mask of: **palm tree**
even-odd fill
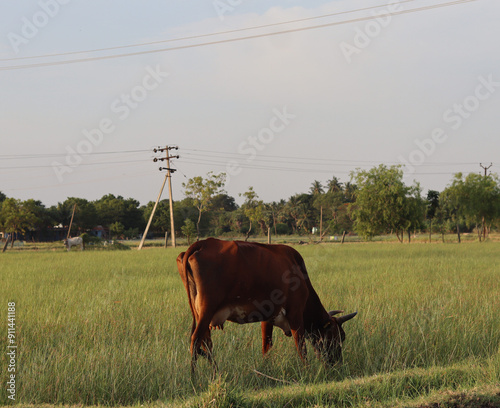
[[[315,180],[312,184],[309,191],[310,191],[310,194],[314,195],[319,194],[323,194],[324,192],[323,186],[322,185],[320,181]]]
[[[351,203],[355,202],[356,201],[356,197],[357,185],[348,182],[346,183],[345,184],[344,193],[346,202]]]
[[[284,211],[286,202],[282,198],[279,202],[275,202],[275,201],[268,205],[268,210],[270,211],[275,232],[276,237],[277,235],[277,224]]]
[[[333,176],[331,180],[327,181],[328,191],[330,193],[332,193],[343,190],[342,189],[342,184],[337,177]]]

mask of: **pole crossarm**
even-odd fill
[[[493,162],[492,164],[491,162],[489,166],[483,166],[482,162],[481,164],[480,162],[480,167],[484,169],[484,175],[486,178],[488,174],[487,173],[489,169],[493,166]]]

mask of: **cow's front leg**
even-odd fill
[[[304,363],[307,363],[306,356],[307,358],[307,350],[305,342],[305,332],[303,326],[301,326],[295,330],[292,327],[292,334],[295,341],[295,344],[300,357]]]
[[[263,321],[262,323],[261,321],[262,339],[262,352],[264,356],[265,356],[268,351],[269,351],[273,344],[273,340],[272,336],[273,330],[273,323],[270,321]]]

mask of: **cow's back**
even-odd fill
[[[198,242],[188,249],[182,260],[185,285],[189,282],[191,296],[196,292],[195,299],[191,299],[193,307],[197,310],[206,305],[210,305],[214,310],[218,310],[229,305],[233,307],[240,306],[249,310],[255,308],[265,310],[265,319],[275,316],[282,308],[286,309],[294,305],[298,307],[305,302],[308,296],[307,282],[302,267],[303,262],[298,252],[289,247],[282,245],[268,245],[235,241],[224,241],[211,238]]]

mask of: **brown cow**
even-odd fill
[[[356,313],[338,317],[332,316],[342,311],[326,312],[310,282],[303,259],[299,253],[291,247],[283,245],[268,245],[238,241],[226,241],[210,238],[191,245],[187,251],[180,254],[177,259],[178,270],[186,289],[193,318],[191,337],[192,369],[199,354],[212,358],[212,345],[210,329],[221,328],[226,320],[238,323],[262,322],[263,354],[267,353],[272,345],[272,336],[273,326],[279,327],[289,336],[293,335],[299,355],[304,361],[306,354],[305,337],[310,340],[318,356],[331,365],[341,360],[341,347],[346,335],[340,325],[354,317]]]

